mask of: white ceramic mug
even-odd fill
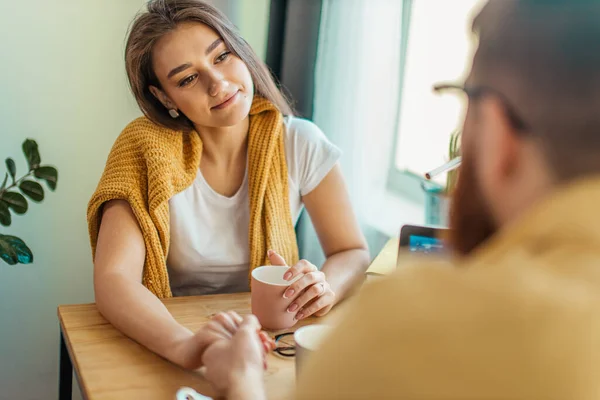
[[[295,361],[296,375],[298,377],[302,367],[308,357],[313,353],[319,349],[324,339],[326,339],[332,330],[332,327],[327,325],[318,324],[316,325],[310,325],[299,328],[294,334],[294,339],[296,347]]]

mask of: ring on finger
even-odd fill
[[[324,294],[325,292],[325,284],[322,282],[320,282],[321,290],[319,294],[320,295]]]

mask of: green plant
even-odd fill
[[[460,155],[460,149],[461,131],[457,130],[451,134],[449,143],[448,154],[449,160],[452,160]],[[459,169],[457,168],[448,172],[447,177],[445,192],[446,194],[450,194],[455,188],[458,177]]]
[[[28,139],[23,142],[22,148],[28,164],[29,171],[20,178],[16,179],[16,164],[12,158],[6,158],[7,171],[0,189],[0,225],[7,227],[11,225],[12,221],[11,212],[18,215],[24,215],[28,209],[28,202],[26,197],[37,203],[42,202],[44,198],[44,189],[34,178],[44,181],[52,192],[56,189],[58,175],[56,167],[42,165],[37,143],[33,140]],[[0,258],[10,265],[21,264],[28,264],[33,262],[33,254],[24,241],[15,236],[0,234]],[[12,180],[9,186],[9,176]]]

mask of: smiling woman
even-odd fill
[[[95,263],[94,278],[97,307],[107,319],[126,334],[171,361],[188,368],[200,367],[204,348],[215,340],[230,337],[242,319],[234,313],[224,313],[195,334],[177,323],[158,299],[163,297],[249,291],[250,271],[263,264],[290,265],[286,278],[291,283],[284,296],[295,319],[324,315],[361,280],[368,263],[368,251],[352,210],[338,165],[340,152],[312,122],[295,117],[264,64],[221,12],[199,0],[152,0],[147,11],[137,16],[130,30],[125,57],[127,73],[134,96],[145,116],[130,123],[119,136],[108,158],[104,173],[88,207],[88,223]],[[319,235],[327,260],[320,270],[306,260],[299,261],[294,226],[303,208],[307,209]]]
[[[207,25],[190,22],[186,22],[162,37],[155,44],[151,59],[157,79],[151,82],[149,89],[151,93],[169,111],[175,110],[179,114],[174,119],[181,118],[188,124],[210,127],[232,126],[248,115],[253,97],[253,87],[251,73],[240,57],[234,57],[224,41]],[[170,116],[173,118],[175,114],[171,111]],[[256,71],[257,76],[262,71]]]
[[[225,65],[229,75],[237,73],[230,68],[243,63],[245,72],[249,74],[256,93],[270,101],[284,114],[292,114],[292,110],[272,79],[267,68],[243,38],[239,35],[231,22],[219,11],[207,4],[192,0],[174,2],[166,0],[153,1],[148,4],[148,12],[138,16],[131,28],[125,56],[127,72],[133,92],[141,109],[148,118],[164,126],[177,130],[188,130],[195,129],[193,116],[184,114],[175,118],[168,112],[173,103],[165,95],[177,95],[176,89],[189,87],[199,76],[194,67],[199,58],[209,61],[215,73],[217,64]],[[235,61],[226,63],[233,53]]]

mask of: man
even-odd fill
[[[600,0],[490,0],[473,23],[480,42],[464,90],[470,99],[462,137],[463,162],[451,212],[452,244],[458,255],[453,261],[419,263],[401,270],[391,278],[363,288],[352,312],[337,328],[319,352],[303,366],[297,397],[303,399],[583,399],[600,397]],[[204,358],[209,371],[220,372],[221,384],[236,400],[235,390],[257,390],[249,398],[261,398],[262,358],[254,320],[248,319],[233,340],[208,349]]]

